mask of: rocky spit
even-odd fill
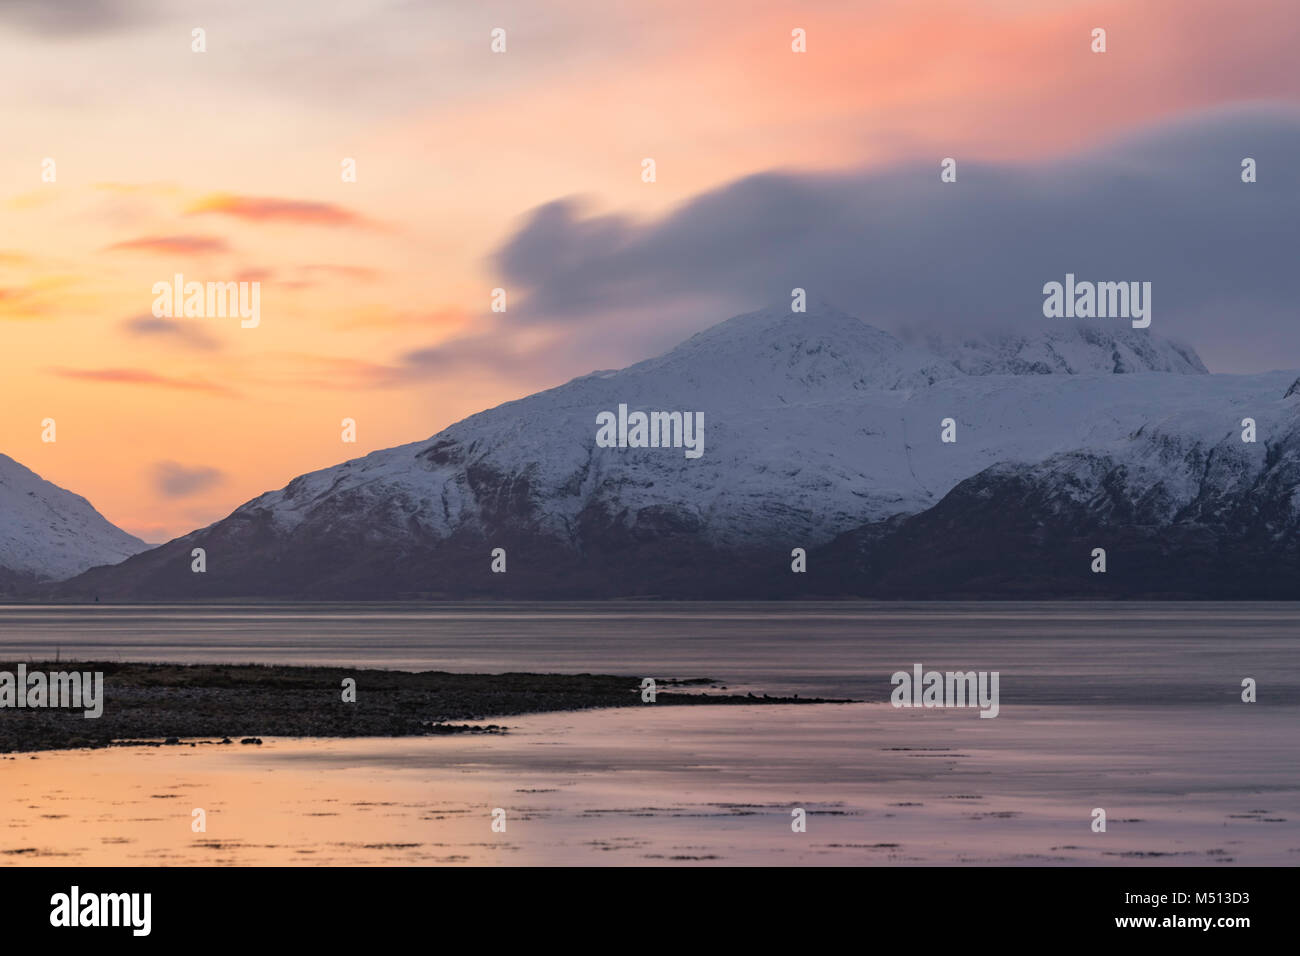
[[[505,726],[483,723],[490,718],[542,712],[617,707],[838,703],[845,700],[726,693],[721,682],[708,678],[656,679],[655,703],[642,702],[641,676],[538,674],[531,673],[471,674],[283,666],[46,661],[26,663],[28,672],[76,671],[103,673],[103,716],[87,719],[80,708],[0,708],[0,753],[121,746],[259,745],[262,737],[394,737],[466,733],[505,733]],[[345,680],[355,680],[355,702],[345,702]],[[0,663],[0,671],[16,671],[17,663]]]

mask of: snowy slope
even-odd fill
[[[1213,409],[1185,425],[1204,437],[1225,435],[1237,411],[1280,400],[1279,379],[1176,375],[1154,377],[965,375],[932,354],[907,348],[892,337],[842,313],[758,313],[733,319],[698,335],[665,355],[616,372],[599,373],[471,417],[425,442],[395,448],[306,476],[243,507],[268,510],[286,532],[310,518],[322,504],[347,497],[357,511],[400,499],[404,514],[443,537],[461,526],[483,524],[482,502],[464,481],[467,466],[525,479],[540,507],[536,519],[547,532],[567,536],[582,511],[596,504],[631,521],[645,508],[670,508],[699,521],[721,544],[788,536],[817,543],[851,523],[925,508],[961,480],[998,461],[1038,462],[1052,454],[1119,441],[1141,427],[1195,405]],[[706,452],[695,461],[669,449],[603,449],[594,447],[596,413],[623,403],[634,409],[703,411]],[[940,421],[951,416],[959,423],[957,444],[940,442]]]
[[[288,531],[310,518],[321,503],[347,494],[358,509],[376,502],[404,501],[404,512],[441,537],[464,525],[482,525],[484,503],[467,487],[466,468],[523,477],[542,507],[536,517],[544,531],[567,535],[581,512],[595,503],[632,514],[651,506],[672,508],[706,521],[721,541],[768,534],[758,519],[767,512],[788,510],[792,532],[822,533],[863,512],[864,495],[875,503],[872,513],[912,506],[917,492],[902,463],[879,451],[902,440],[892,423],[875,432],[859,419],[898,418],[897,404],[913,389],[959,375],[946,361],[906,348],[890,336],[840,312],[798,317],[773,312],[737,317],[696,336],[665,355],[616,372],[600,372],[469,418],[430,440],[384,451],[303,477],[244,506],[270,509],[278,526]],[[596,413],[616,409],[621,402],[634,409],[702,411],[705,423],[705,454],[692,462],[670,449],[596,449]],[[803,474],[819,492],[818,501],[789,502],[788,485]],[[853,454],[847,454],[837,432],[862,432]]]
[[[1000,462],[960,482],[931,508],[887,523],[866,524],[836,538],[809,558],[827,573],[816,585],[820,593],[850,593],[892,598],[1125,597],[1196,599],[1295,599],[1300,596],[1300,393],[1288,390],[1294,372],[1245,377],[1205,376],[1206,395],[1184,394],[1182,407],[1163,407],[1138,429],[1119,439],[1091,441],[1036,462]],[[1257,420],[1257,442],[1242,442],[1241,421],[1247,417]],[[1095,547],[1108,552],[1109,566],[1103,574],[1091,570]]]
[[[0,454],[0,571],[8,572],[10,577],[25,577],[40,580],[57,580],[69,577],[98,565],[113,564],[148,548],[147,544],[111,524],[84,499],[43,479],[8,456]]]
[[[1205,449],[1220,448],[1216,476],[1227,487],[1254,480],[1265,470],[1270,437],[1292,419],[1296,399],[1283,397],[1296,375],[1210,376],[1192,349],[1119,328],[1048,325],[1041,336],[913,345],[822,305],[806,315],[771,310],[732,318],[695,336],[664,355],[617,371],[600,372],[470,417],[427,440],[380,452],[299,478],[242,506],[225,520],[80,583],[121,594],[345,594],[370,596],[479,588],[487,546],[517,542],[511,577],[482,584],[485,589],[534,577],[537,592],[622,593],[628,575],[642,576],[646,593],[671,592],[686,565],[691,583],[703,581],[718,563],[733,577],[796,546],[815,548],[852,529],[931,509],[961,483],[996,465],[1025,469],[1072,455],[1122,462],[1133,482],[1162,489],[1167,518],[1201,492]],[[596,415],[623,403],[632,409],[704,412],[704,456],[688,460],[678,448],[597,448]],[[188,575],[188,551],[195,545],[209,548],[209,574]],[[1246,415],[1259,421],[1261,442],[1248,446],[1235,438]],[[941,420],[957,421],[957,443],[940,441]]]
[[[1032,334],[1022,331],[991,331],[976,335],[963,335],[941,330],[914,330],[904,336],[906,340],[945,358],[965,374],[1065,374],[1169,372],[1183,374],[1208,374],[1196,351],[1186,344],[1157,337],[1122,324],[1090,322],[1051,322],[1047,324]]]

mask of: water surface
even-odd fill
[[[601,672],[662,677],[708,676],[755,692],[852,697],[863,703],[790,707],[638,708],[509,718],[506,737],[267,741],[262,747],[213,745],[15,755],[0,761],[6,823],[0,826],[0,863],[660,864],[1296,864],[1300,859],[1300,610],[1285,604],[644,605],[330,607],[0,608],[0,659],[88,658],[185,662],[265,662],[469,671]],[[999,670],[1002,708],[997,719],[980,719],[976,710],[896,709],[888,704],[890,674],[917,662],[939,670]],[[1258,704],[1240,702],[1241,678],[1258,681]],[[207,811],[207,832],[191,832],[193,808]],[[1092,832],[1092,810],[1107,810],[1107,832]],[[807,812],[807,832],[791,831],[792,809]],[[490,829],[495,808],[506,810],[506,833]]]

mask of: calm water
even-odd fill
[[[706,676],[775,693],[820,694],[881,701],[889,696],[889,674],[918,662],[937,669],[999,670],[1004,701],[1031,704],[1233,704],[1239,700],[1240,678],[1251,675],[1262,685],[1260,705],[1300,705],[1300,604],[833,604],[785,605],[621,603],[591,605],[439,606],[418,610],[370,605],[222,607],[0,607],[0,660],[64,658],[181,662],[316,664],[413,670],[591,672],[674,677]]]
[[[320,664],[471,671],[603,672],[662,677],[714,676],[733,688],[856,698],[857,704],[794,707],[640,708],[511,718],[504,737],[379,740],[268,740],[265,746],[79,751],[0,759],[0,863],[435,863],[1240,864],[1300,864],[1300,610],[1283,605],[1052,605],[636,605],[375,607],[0,608],[0,659],[99,659]],[[980,720],[975,710],[902,710],[888,706],[889,674],[918,662],[938,670],[998,670],[1002,676],[1000,717]],[[1259,703],[1240,702],[1241,678],[1258,681]],[[807,811],[807,833],[790,831],[791,808]],[[1108,832],[1091,832],[1091,811],[1106,808]],[[491,810],[507,810],[507,833],[490,830]],[[190,831],[193,808],[208,812],[207,832]]]

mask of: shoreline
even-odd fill
[[[81,707],[0,707],[0,753],[9,754],[122,746],[157,746],[259,742],[262,737],[330,738],[431,736],[471,733],[506,733],[508,727],[482,723],[490,719],[536,713],[624,707],[840,703],[852,703],[849,699],[727,694],[725,683],[711,678],[657,678],[654,703],[642,702],[641,677],[583,674],[413,672],[364,668],[269,665],[162,664],[63,660],[0,663],[0,672],[17,673],[20,663],[28,673],[70,672],[103,673],[102,716],[87,719]],[[353,700],[345,700],[347,686],[354,686]]]

